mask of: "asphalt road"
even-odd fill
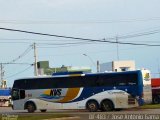
[[[73,116],[73,118],[69,118],[68,120],[101,120],[133,120],[137,119],[138,120],[142,119],[151,120],[160,120],[160,109],[137,109],[139,108],[131,109],[127,109],[119,111],[105,112],[94,112],[82,111],[76,110],[78,111],[64,110],[52,110],[45,112],[47,113],[42,113],[38,111],[37,111],[34,113],[28,113],[27,111],[17,110],[13,110],[9,107],[0,107],[0,114],[5,115],[3,114],[12,115],[31,115],[39,115],[56,114],[67,114],[65,115]],[[64,118],[63,120],[65,120]]]

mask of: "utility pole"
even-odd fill
[[[118,36],[116,36],[117,49],[117,59],[119,62],[119,51],[118,40]]]
[[[37,76],[38,76],[37,63],[37,54],[36,43],[33,43],[34,55],[34,75]]]
[[[0,68],[1,74],[0,72],[1,78],[1,89],[3,86],[3,80],[4,74],[3,67],[3,63],[0,64]]]
[[[100,72],[100,64],[98,60],[97,61],[97,72]]]

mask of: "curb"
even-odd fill
[[[78,117],[74,116],[76,117],[68,117],[56,118],[46,119],[42,119],[45,120],[80,120],[80,117],[76,116]]]

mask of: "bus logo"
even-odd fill
[[[62,93],[62,89],[50,89],[46,90],[43,92],[44,93],[40,95],[41,98],[48,99],[59,99],[63,96],[61,96]]]
[[[62,89],[51,89],[50,92],[50,96],[60,96],[61,94]]]

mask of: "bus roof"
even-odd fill
[[[73,77],[80,76],[92,76],[97,75],[112,74],[123,74],[136,73],[142,71],[140,70],[133,70],[135,71],[130,71],[116,72],[104,72],[94,73],[90,73],[82,74],[84,73],[80,74],[76,74],[76,71],[75,74],[58,74],[57,72],[57,75],[49,76],[40,76],[28,77],[24,78],[26,77],[23,78],[17,79],[15,81],[17,80],[30,79],[34,79],[38,78],[36,79],[41,78],[50,78],[54,77],[52,78],[63,77],[71,77],[75,76]]]

